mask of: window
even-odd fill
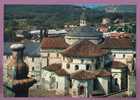
[[[100,64],[101,62],[99,56],[96,60],[96,63],[95,68],[98,69],[100,68]]]
[[[82,63],[85,61],[82,59],[81,62]]]
[[[48,54],[48,58],[50,56],[49,52]]]
[[[116,57],[115,53],[113,56]]]
[[[79,95],[83,95],[85,92],[85,88],[82,84],[82,86],[79,86],[78,90],[80,91],[78,91]]]
[[[72,58],[68,58],[68,62],[73,62],[73,59]]]
[[[57,53],[57,57],[59,57],[59,53]]]
[[[90,68],[90,64],[87,64],[86,66],[86,70],[89,70]]]
[[[125,54],[123,54],[123,58],[125,58]]]
[[[54,76],[50,76],[50,89],[52,89],[56,88],[56,78]]]
[[[72,88],[72,79],[68,78],[69,82],[69,87]]]
[[[75,65],[75,70],[78,70],[79,68],[79,66],[77,65]]]
[[[99,84],[97,79],[94,79],[93,81],[94,83],[93,90],[97,90],[99,88],[98,85]]]
[[[93,62],[91,63],[94,63],[94,59],[90,60]]]
[[[133,56],[135,59],[136,55],[136,54],[134,54]]]
[[[70,64],[68,64],[66,66],[68,70],[70,68]]]
[[[34,67],[32,67],[32,71],[34,71]]]
[[[34,62],[34,57],[32,57],[32,62]]]

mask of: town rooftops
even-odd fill
[[[104,70],[94,70],[90,71],[84,70],[80,70],[76,72],[71,74],[71,78],[73,79],[80,80],[89,80],[96,79],[98,77],[108,77],[112,75],[111,72]]]
[[[68,45],[65,41],[63,37],[60,37],[56,36],[54,37],[47,37],[43,38],[43,39],[41,43],[41,48],[44,49],[64,49],[68,47]]]
[[[99,43],[99,47],[106,49],[131,49],[131,42],[130,38],[112,38],[108,37],[106,38],[105,38],[104,42],[100,44]]]
[[[87,40],[82,40],[72,45],[63,51],[62,54],[65,56],[82,57],[91,57],[102,56],[108,53],[108,51],[97,47],[98,46],[93,43]]]

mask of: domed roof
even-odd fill
[[[80,27],[76,27],[71,30],[67,35],[67,36],[76,37],[98,37],[103,35],[103,33],[96,31],[96,28],[95,27],[87,26],[78,26]]]

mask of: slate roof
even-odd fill
[[[24,55],[27,56],[38,56],[36,57],[40,56],[40,44],[38,43],[36,43],[28,40],[24,42],[25,47],[24,51]],[[4,45],[4,55],[11,55],[12,53],[12,51],[10,47],[13,43],[9,42],[5,42]]]
[[[67,35],[67,36],[76,37],[98,37],[103,35],[103,33],[96,31],[96,28],[95,27],[87,26],[78,26],[80,27],[76,27],[71,30]]]
[[[64,37],[60,37],[56,36],[57,37],[47,37],[43,38],[42,42],[41,43],[41,48],[44,49],[64,49],[68,47],[69,45],[65,42]]]
[[[98,46],[93,43],[87,40],[81,40],[81,41],[76,43],[73,45],[72,45],[63,51],[62,54],[65,56],[82,57],[95,57],[104,55],[108,53],[108,50],[100,49],[102,48],[96,47]]]

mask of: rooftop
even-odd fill
[[[130,38],[112,38],[109,37],[105,38],[104,42],[100,44],[99,43],[99,47],[106,49],[130,49],[131,47],[131,42]]]
[[[62,64],[60,63],[58,64],[54,63],[56,64],[52,64],[48,66],[44,67],[44,69],[50,71],[54,72],[59,76],[66,76],[70,74],[65,70],[61,68],[62,66]]]
[[[110,62],[105,65],[106,67],[110,67],[116,69],[122,69],[127,68],[127,65],[121,62],[117,61],[113,61],[111,62]]]
[[[63,37],[59,37],[57,36],[55,37],[47,37],[43,38],[42,42],[41,43],[41,48],[44,49],[64,49],[68,47],[68,45],[65,41]]]
[[[95,27],[87,26],[81,26],[77,27],[74,27],[67,35],[67,36],[76,37],[98,37],[103,35],[103,33],[96,31],[96,28]]]
[[[63,51],[65,52],[61,53],[65,56],[81,57],[92,57],[101,56],[106,54],[109,52],[107,50],[103,50],[103,49],[96,47],[98,46],[93,43],[87,40],[83,40],[81,41],[76,43],[72,45]]]
[[[25,40],[23,44],[24,44],[25,48],[24,51],[24,55],[27,56],[40,56],[40,44],[35,42],[32,42],[28,40]],[[5,42],[4,45],[4,55],[11,55],[12,53],[12,49],[9,47],[13,44],[15,44],[10,42]],[[31,51],[32,51],[32,52],[31,53]]]
[[[71,74],[71,78],[78,80],[87,80],[96,79],[98,77],[108,77],[112,75],[111,72],[104,70],[95,70],[89,71],[85,70],[82,70],[78,71],[74,73]]]

